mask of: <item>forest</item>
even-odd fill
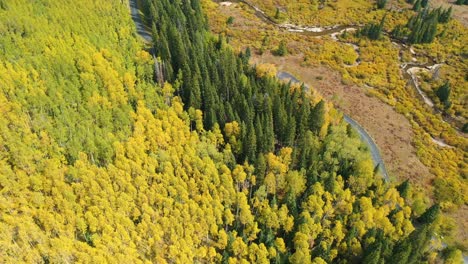
[[[468,33],[465,26],[451,15],[457,11],[457,5],[440,7],[432,2],[424,7],[414,8],[416,2],[392,1],[379,8],[379,2],[365,1],[267,1],[250,0],[227,7],[218,6],[210,0],[202,1],[204,8],[209,15],[211,32],[225,36],[236,50],[251,48],[255,63],[271,63],[283,71],[288,71],[315,84],[320,88],[322,79],[327,79],[323,72],[337,72],[341,77],[335,87],[357,87],[363,98],[379,99],[381,107],[391,106],[393,113],[408,120],[413,137],[409,138],[407,134],[397,132],[391,126],[384,134],[374,123],[392,122],[392,116],[387,113],[368,118],[368,113],[357,117],[365,120],[364,127],[369,128],[375,127],[374,131],[386,145],[382,150],[394,158],[387,160],[397,182],[407,179],[425,196],[421,201],[433,200],[440,203],[446,217],[447,226],[453,230],[452,235],[445,237],[466,250],[466,200],[467,169],[466,152],[468,142],[466,138],[466,75],[467,65],[465,56]],[[423,169],[408,160],[408,169],[402,170],[403,161],[397,161],[394,154],[399,151],[386,139],[396,139],[404,137],[409,139],[408,145],[410,149],[414,147],[417,159],[421,161]],[[361,111],[352,109],[356,98],[338,93],[343,88],[321,87],[335,106],[355,113],[366,112],[367,103],[360,101],[357,107],[365,110]],[[276,22],[272,23],[258,16],[252,6],[259,9]],[[276,52],[286,42],[287,56],[279,57]],[[225,22],[230,17],[234,20],[230,25]],[[412,79],[418,84],[419,92],[414,86]]]
[[[368,149],[353,129],[343,121],[343,114],[307,87],[278,82],[272,69],[264,65],[253,67],[248,62],[253,53],[249,48],[236,53],[224,34],[215,35],[209,32],[208,20],[198,0],[140,0],[145,21],[153,36],[153,43],[146,45],[138,35],[126,1],[60,0],[54,1],[0,0],[0,258],[1,263],[202,263],[417,263],[444,260],[454,263],[461,258],[461,251],[453,247],[442,248],[434,238],[436,233],[445,235],[440,204],[416,204],[418,193],[409,181],[386,183],[374,166]]]

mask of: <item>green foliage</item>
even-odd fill
[[[423,224],[430,224],[434,222],[439,215],[440,213],[440,207],[437,203],[426,210],[417,220]]]
[[[227,19],[226,24],[228,25],[232,25],[234,21],[234,17],[231,16]]]
[[[0,0],[0,9],[7,10],[8,8],[8,4],[7,6],[6,0]]]
[[[426,8],[429,2],[429,0],[421,0],[421,6],[422,8]]]
[[[374,177],[370,155],[358,137],[351,133],[327,103],[306,93],[305,88],[278,82],[270,72],[248,65],[249,51],[235,55],[223,35],[215,37],[208,33],[205,18],[198,0],[165,0],[145,1],[146,18],[152,26],[154,41],[153,54],[144,51],[128,13],[128,5],[122,1],[62,0],[49,2],[19,0],[8,2],[8,12],[0,10],[0,15],[9,18],[0,22],[6,37],[0,38],[1,53],[0,76],[3,91],[0,95],[0,214],[0,246],[5,263],[15,262],[152,263],[235,262],[267,263],[271,260],[304,262],[312,260],[342,263],[349,259],[373,260],[369,248],[375,247],[381,260],[393,254],[390,241],[406,241],[405,235],[413,230],[411,211],[395,190]],[[429,230],[411,238],[415,256],[425,254]],[[157,72],[168,82],[162,85],[153,80],[155,63]],[[398,218],[390,215],[398,208],[402,210]],[[369,240],[379,242],[371,247]]]
[[[447,23],[451,18],[453,9],[450,7],[444,10],[442,7],[438,7],[440,8],[436,9],[439,15],[439,23]]]
[[[425,189],[418,191],[421,195],[434,193],[437,202],[442,202],[449,215],[455,211],[466,201],[465,188],[466,163],[464,156],[466,141],[461,134],[456,132],[452,125],[462,126],[467,113],[465,105],[467,72],[463,57],[468,35],[466,30],[457,19],[450,19],[447,25],[439,24],[436,28],[436,36],[431,44],[413,45],[409,50],[402,44],[412,44],[407,40],[412,30],[405,26],[410,18],[417,15],[401,2],[394,2],[394,9],[402,8],[402,12],[388,12],[386,28],[394,29],[398,24],[400,29],[397,39],[384,37],[379,41],[372,42],[358,39],[353,36],[347,38],[339,37],[339,43],[327,37],[313,38],[306,34],[282,31],[263,23],[259,27],[255,26],[229,29],[229,34],[233,36],[232,43],[237,50],[247,46],[259,48],[263,37],[268,36],[273,44],[285,39],[293,49],[289,51],[295,55],[284,59],[278,64],[293,72],[296,67],[305,66],[307,71],[316,71],[316,65],[325,64],[342,73],[345,83],[355,82],[359,85],[368,85],[375,88],[368,91],[372,96],[376,96],[402,114],[410,121],[414,135],[414,143],[418,157],[430,170],[429,174],[421,166],[415,167],[407,161],[392,161],[396,165],[401,165],[408,174],[402,173],[401,178],[413,178],[416,189],[421,186]],[[250,0],[257,6],[273,17],[278,6],[284,7],[289,23],[301,25],[317,25],[326,26],[335,25],[366,24],[382,16],[383,12],[372,7],[376,2],[347,1],[343,0],[331,2],[317,9],[314,3],[306,3],[284,0],[272,1]],[[442,66],[426,74],[420,74],[418,79],[420,86],[431,98],[437,108],[444,111],[443,116],[427,110],[420,97],[413,96],[413,92],[408,90],[406,76],[402,75],[399,65],[410,62],[414,58],[418,60],[413,64],[427,64],[438,63]],[[444,110],[444,106],[433,92],[443,83],[443,79],[451,82],[450,108]],[[224,28],[217,26],[216,18],[224,15],[212,12],[218,8],[214,5],[209,7],[211,24],[213,32],[222,32]],[[427,206],[419,201],[425,200],[419,197],[416,201],[411,201],[413,209],[417,211],[414,215],[421,215]],[[349,54],[359,55],[360,64],[349,68],[347,64],[353,64],[357,59],[347,59]],[[449,145],[445,147],[435,144],[427,133]],[[345,108],[349,108],[348,99],[339,99],[335,103]],[[414,178],[414,174],[424,174],[430,178],[434,175],[434,181],[424,180],[420,177]],[[320,180],[316,173],[309,173],[308,178],[311,182]],[[250,9],[238,14],[247,19],[251,18]],[[266,55],[263,60],[276,64],[275,59]],[[352,43],[360,47],[357,53],[348,45]],[[463,232],[463,221],[458,221],[458,231]],[[296,60],[295,56],[300,56],[304,53],[304,62]],[[426,188],[432,182],[435,188]],[[426,12],[430,13],[432,9],[426,8]],[[272,49],[270,45],[262,50]],[[341,52],[349,48],[350,52]],[[427,257],[432,260],[433,254]],[[466,241],[458,241],[465,245]],[[301,140],[295,143],[301,145]],[[302,70],[299,75],[306,73]],[[420,29],[430,26],[426,25]]]
[[[463,255],[462,251],[454,247],[447,247],[443,249],[442,254],[443,257],[445,262],[444,263],[450,264],[463,263]]]
[[[411,187],[410,186],[409,180],[405,180],[405,181],[400,184],[400,185],[396,187],[398,191],[399,192],[401,197],[406,198],[407,198]]]
[[[420,12],[422,7],[421,0],[416,0],[416,1],[413,6],[413,11]]]
[[[401,25],[398,25],[392,30],[391,35],[392,37],[398,39],[403,39],[408,34],[405,31],[405,27]]]
[[[380,39],[382,34],[383,28],[385,22],[386,16],[384,16],[379,24],[370,23],[365,26],[357,32],[357,36],[359,37],[361,36],[366,37],[372,40],[376,40]]]
[[[377,8],[380,9],[384,9],[386,7],[387,1],[388,0],[377,0]]]
[[[437,96],[442,103],[447,106],[450,104],[450,99],[451,87],[449,82],[445,82],[444,84],[437,89],[435,93],[436,93]]]
[[[464,133],[468,133],[468,123],[465,123],[463,126],[462,130]]]
[[[452,12],[452,8],[444,9],[440,7],[436,9],[430,10],[427,8],[422,9],[418,7],[421,4],[419,0],[415,4],[413,9],[419,13],[411,17],[405,27],[398,25],[392,30],[391,35],[395,38],[403,40],[406,39],[409,43],[413,44],[422,43],[432,43],[437,35],[437,27],[438,23],[446,23],[450,20]],[[440,36],[443,36],[443,32]]]
[[[274,53],[275,55],[279,56],[283,56],[287,55],[288,51],[287,48],[286,43],[285,41],[281,41],[278,47]]]
[[[437,10],[428,11],[428,9],[423,9],[422,11],[418,12],[418,14],[410,18],[407,25],[411,32],[409,34],[408,38],[408,42],[413,44],[420,43],[431,43],[435,39],[437,31],[437,25],[439,21],[439,14]]]

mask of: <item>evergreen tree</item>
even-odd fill
[[[310,130],[317,134],[319,133],[325,121],[325,103],[322,99],[313,109],[310,116],[309,120],[309,124]]]
[[[436,9],[429,12],[425,9],[416,15],[410,18],[407,24],[407,26],[411,31],[408,37],[408,42],[413,44],[418,43],[431,43],[435,38],[437,32],[437,28],[439,13]]]
[[[382,33],[386,17],[386,14],[381,20],[379,24],[370,23],[365,26],[360,30],[358,32],[358,38],[359,36],[363,36],[367,37],[372,40],[377,40],[381,38]]]
[[[409,258],[412,253],[412,245],[408,239],[404,239],[404,240],[399,242],[395,247],[393,253],[391,257],[387,258],[386,263],[393,264],[408,263]]]
[[[255,163],[256,156],[257,142],[257,138],[256,136],[254,127],[252,123],[248,125],[246,137],[243,141],[244,145],[243,144],[243,149],[244,155],[246,160],[250,162]]]
[[[412,232],[408,239],[411,241],[412,247],[411,245],[412,252],[408,258],[406,263],[411,264],[421,263],[422,259],[428,248],[427,248],[431,239],[432,229],[431,225],[425,224]]]
[[[423,224],[430,224],[434,222],[439,215],[440,213],[440,207],[437,203],[426,210],[418,219],[419,222]]]
[[[279,45],[276,51],[275,50],[275,55],[279,56],[283,56],[287,55],[288,51],[287,52],[286,42],[283,40],[282,40]]]
[[[408,196],[409,191],[410,189],[410,185],[409,180],[406,180],[399,185],[396,188],[400,194],[400,196],[406,199]]]
[[[462,130],[464,133],[468,133],[468,123],[465,123],[463,126]]]
[[[374,242],[373,244],[366,249],[364,253],[364,257],[362,261],[363,264],[377,264],[381,263],[381,256],[382,246],[380,242]]]
[[[419,12],[420,10],[421,12],[422,3],[421,5],[421,0],[416,0],[416,1],[413,6],[413,11]]]
[[[232,25],[234,21],[234,17],[231,16],[227,18],[229,19],[226,20],[226,24],[228,25]]]
[[[451,87],[449,82],[448,81],[446,82],[436,90],[436,94],[441,102],[445,104],[447,104],[449,101],[451,91]]]
[[[384,9],[387,3],[387,0],[377,0],[377,8],[380,9]]]
[[[404,36],[405,38],[405,35],[403,27],[401,25],[397,25],[392,31],[391,33],[392,37],[396,38],[397,39],[403,39]]]
[[[279,8],[276,8],[276,12],[274,17],[275,19],[279,19],[280,17],[280,12]]]
[[[445,10],[440,7],[438,9],[439,13],[438,20],[439,23],[447,23],[450,19],[452,15],[452,7],[450,7],[447,9],[445,9]]]

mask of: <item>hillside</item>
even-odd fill
[[[416,11],[418,1],[354,1],[355,6],[350,6],[350,1],[255,1],[235,1],[230,5],[218,5],[215,1],[203,1],[205,10],[209,14],[211,31],[217,34],[224,35],[237,50],[250,49],[253,55],[250,63],[257,64],[269,63],[281,71],[291,73],[317,91],[336,107],[359,122],[375,140],[380,148],[390,176],[398,181],[408,180],[427,197],[420,199],[439,202],[447,216],[446,223],[454,232],[445,238],[467,250],[466,191],[466,152],[468,141],[466,137],[466,69],[466,43],[468,39],[468,31],[459,21],[450,18],[450,4],[439,8],[436,1],[425,1],[427,6]],[[427,28],[431,24],[431,34],[426,31],[426,40],[422,40],[422,24]],[[454,10],[464,10],[467,6],[452,6]],[[369,36],[370,28],[374,29],[375,36]],[[378,2],[384,2],[382,9],[377,6]],[[420,25],[418,30],[414,25],[416,21]],[[322,3],[322,7],[313,6]]]
[[[54,1],[0,0],[0,228],[0,262],[5,263],[249,263],[377,263],[416,263],[444,258],[457,260],[461,253],[455,249],[441,250],[434,233],[444,234],[438,205],[430,206],[414,199],[419,195],[408,181],[386,183],[373,163],[367,147],[337,109],[314,91],[278,81],[272,68],[267,65],[250,66],[251,51],[236,53],[222,34],[216,36],[208,32],[208,22],[199,1],[148,0],[139,2],[144,24],[151,29],[153,44],[140,37],[126,1],[60,0]]]

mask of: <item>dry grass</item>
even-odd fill
[[[458,19],[466,28],[468,25],[468,6],[464,5],[458,5],[452,4],[457,0],[431,0],[430,3],[431,6],[436,8],[437,7],[442,6],[446,8],[452,7],[453,11],[453,18]]]
[[[311,86],[329,101],[333,102],[336,107],[360,123],[369,133],[375,140],[382,152],[382,155],[390,174],[400,180],[408,178],[419,185],[422,185],[426,187],[430,185],[431,175],[426,167],[421,163],[416,154],[416,150],[412,144],[413,134],[409,121],[401,114],[397,113],[394,109],[377,98],[366,95],[365,89],[354,85],[343,84],[339,73],[325,66],[307,67],[301,67],[302,56],[289,56],[280,58],[273,56],[268,52],[263,55],[253,57],[254,63],[271,63],[276,65],[279,71],[286,71],[291,73]]]
[[[315,52],[314,48],[323,45],[331,45],[328,37],[318,38],[285,32],[264,23],[259,19],[247,8],[243,9],[241,4],[228,7],[213,6],[204,9],[208,11],[212,32],[217,33],[223,32],[229,36],[231,43],[236,50],[244,49],[248,46],[254,49],[260,49],[262,37],[269,36],[270,42],[265,48],[269,50],[275,49],[280,39],[287,40],[290,55],[285,57],[276,57],[267,52],[263,55],[255,55],[253,59],[255,63],[271,63],[276,65],[278,69],[289,72],[310,85],[329,101],[333,102],[335,106],[359,122],[375,140],[380,149],[390,175],[399,180],[410,179],[412,183],[423,188],[428,196],[431,196],[433,187],[431,181],[435,176],[420,160],[428,157],[423,155],[419,159],[416,153],[417,149],[414,142],[425,142],[421,129],[413,122],[414,128],[406,117],[384,102],[386,98],[378,98],[370,96],[366,93],[367,88],[352,84],[348,81],[344,82],[339,71],[326,66],[314,65],[303,67],[304,52],[310,51]],[[455,236],[456,242],[467,248],[467,206],[463,206],[459,209],[447,214],[455,220],[456,227]],[[454,6],[455,18],[459,19],[466,25],[467,7]],[[412,90],[404,90],[404,94],[399,97],[405,100],[413,98],[418,99]],[[223,24],[229,16],[233,16],[235,20],[233,25],[227,27]],[[433,0],[432,5],[436,7],[444,0]],[[320,59],[314,60],[309,63],[319,63]],[[365,47],[361,47],[361,53],[365,52]],[[444,161],[435,159],[435,163]],[[440,149],[440,154],[446,153]],[[382,87],[378,87],[380,91]]]

